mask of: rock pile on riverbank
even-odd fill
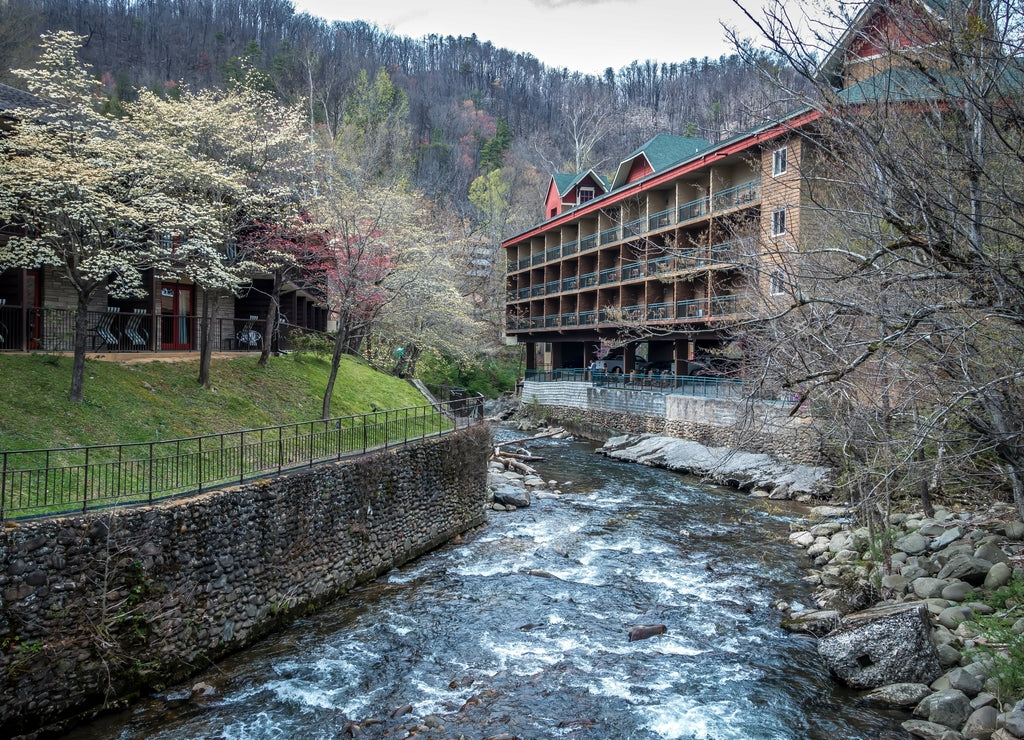
[[[488,462],[488,502],[491,509],[497,511],[511,511],[530,506],[532,496],[538,497],[558,495],[562,492],[557,489],[557,482],[553,480],[546,481],[527,462],[543,459],[535,456],[524,446],[532,439],[543,437],[550,437],[564,439],[570,436],[561,429],[557,428],[539,434],[534,437],[497,445]]]
[[[709,447],[693,441],[650,434],[615,436],[606,442],[599,452],[613,458],[671,470],[676,472],[695,475],[712,482],[744,490],[764,491],[769,498],[807,501],[825,496],[830,489],[829,469],[786,462],[766,454],[745,452],[722,447]]]
[[[981,514],[958,514],[938,508],[931,518],[920,514],[893,514],[883,535],[830,518],[791,534],[790,541],[806,550],[815,567],[806,579],[816,586],[817,610],[785,603],[777,605],[787,614],[783,624],[789,629],[818,636],[818,651],[835,677],[853,688],[871,690],[862,697],[868,703],[911,710],[914,716],[902,725],[911,735],[928,740],[1016,740],[1024,737],[1024,700],[1012,694],[1024,680],[1024,524],[1009,505],[997,504]]]

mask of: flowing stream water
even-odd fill
[[[212,697],[190,701],[188,687],[177,687],[70,734],[77,740],[152,738],[269,738],[406,737],[479,739],[494,736],[604,740],[904,740],[911,737],[898,727],[904,715],[867,708],[832,683],[816,654],[813,641],[783,632],[773,602],[782,599],[810,604],[810,590],[800,579],[802,554],[786,540],[798,513],[665,471],[613,461],[593,453],[593,444],[543,439],[529,444],[546,461],[535,465],[546,477],[568,482],[559,498],[537,498],[530,508],[491,514],[488,525],[367,585],[195,678],[216,688]],[[627,641],[631,626],[664,623],[668,632],[640,641]],[[394,709],[408,705],[412,710],[392,719]]]

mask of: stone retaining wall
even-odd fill
[[[542,407],[544,415],[576,433],[600,440],[621,434],[656,434],[695,441],[710,447],[721,447],[772,455],[796,463],[818,466],[821,462],[818,440],[809,419],[805,415],[789,416],[789,407],[770,403],[751,403],[742,399],[709,398],[641,391],[592,387],[589,383],[525,381],[521,399],[525,407]]]
[[[486,465],[491,433],[484,424],[451,435],[227,489],[151,506],[54,519],[9,523],[0,534],[0,724],[6,737],[69,724],[118,698],[185,677],[303,613],[485,521]]]

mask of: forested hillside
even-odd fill
[[[265,85],[286,102],[307,105],[311,115],[331,132],[338,130],[363,71],[372,80],[382,68],[408,97],[408,127],[414,147],[410,175],[421,190],[457,214],[475,221],[498,215],[482,213],[467,200],[473,179],[502,165],[511,188],[508,206],[489,230],[506,234],[538,220],[541,195],[550,173],[592,167],[608,173],[629,152],[658,132],[693,135],[716,141],[787,107],[759,70],[741,62],[738,56],[692,60],[684,47],[651,49],[650,54],[676,63],[636,62],[619,70],[607,69],[600,78],[546,67],[531,55],[496,47],[475,38],[434,35],[421,39],[398,37],[365,22],[330,23],[295,11],[290,0],[10,0],[0,5],[0,69],[4,82],[19,85],[7,70],[31,65],[39,32],[65,28],[87,37],[82,58],[102,75],[111,110],[136,96],[136,88],[147,88],[163,96],[173,96],[181,83],[196,88],[223,86],[238,75],[248,61],[265,75]],[[761,58],[762,66],[784,75],[768,57]]]

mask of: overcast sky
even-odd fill
[[[753,29],[730,0],[357,0],[293,0],[297,10],[330,20],[364,20],[399,35],[418,39],[428,34],[476,36],[482,41],[490,41],[496,46],[529,53],[548,66],[599,74],[609,67],[617,70],[635,60],[655,59],[659,62],[677,62],[707,56],[714,58],[731,52],[721,26],[722,20],[739,28],[742,36],[753,36]]]

